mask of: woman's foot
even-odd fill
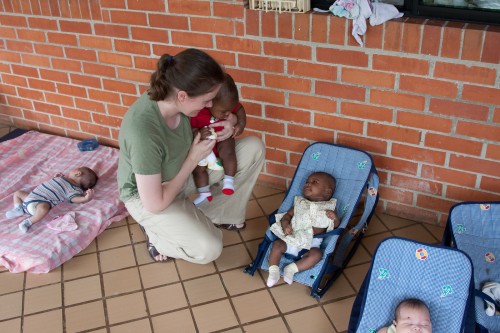
[[[149,238],[144,228],[140,225],[139,225],[141,230],[144,234],[146,238],[146,240],[147,250],[152,260],[156,262],[166,262],[172,259],[165,255],[160,254],[157,250],[155,246],[149,241]]]
[[[239,224],[218,224],[216,225],[218,228],[227,230],[234,231],[242,230],[246,228],[246,222]]]

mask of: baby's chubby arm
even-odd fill
[[[73,203],[85,203],[91,201],[94,196],[94,191],[93,189],[89,189],[81,196],[73,197],[70,201]]]
[[[292,235],[293,233],[293,229],[291,225],[291,219],[293,218],[294,212],[294,207],[292,207],[287,211],[289,212],[285,213],[281,219],[280,224],[281,222],[281,226],[285,235]]]
[[[340,224],[340,219],[337,214],[335,210],[326,210],[325,212],[328,218],[332,220],[334,224],[334,228],[337,228]]]

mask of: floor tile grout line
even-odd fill
[[[105,323],[107,332],[110,333],[110,323],[107,305],[107,299],[105,296],[104,276],[103,276],[101,260],[100,255],[99,244],[99,240],[96,236],[95,241],[95,242],[97,257],[98,268],[99,274],[98,273],[101,286],[101,298],[103,306],[104,316]]]

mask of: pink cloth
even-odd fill
[[[0,214],[0,264],[15,273],[26,271],[37,273],[45,273],[59,266],[87,247],[93,240],[113,222],[121,220],[129,214],[119,199],[116,177],[119,149],[102,146],[93,151],[80,152],[77,147],[77,140],[35,132],[29,132],[14,139],[0,143]],[[45,218],[31,227],[25,235],[19,230],[18,225],[27,215],[7,220],[4,213],[13,206],[12,194],[17,190],[30,190],[40,183],[49,179],[59,172],[66,172],[78,166],[88,166],[98,173],[99,179],[95,189],[95,197],[89,202],[81,204],[62,203],[53,208]],[[52,222],[56,216],[63,217],[72,215],[79,226],[76,230],[61,232],[56,232],[47,226],[53,223],[60,229],[72,228],[69,221]]]
[[[79,228],[76,222],[76,213],[74,212],[69,212],[64,215],[55,217],[52,221],[51,221],[47,223],[47,227],[55,231],[62,232],[69,231],[73,231]]]

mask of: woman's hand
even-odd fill
[[[209,127],[223,127],[223,129],[217,132],[217,141],[222,141],[227,139],[233,136],[234,130],[234,126],[236,125],[237,119],[235,115],[234,114],[230,114],[227,119],[216,123],[210,124]]]
[[[190,161],[194,162],[193,171],[196,166],[200,160],[206,158],[213,149],[216,143],[216,140],[201,140],[201,134],[197,133],[193,141],[187,157]]]

